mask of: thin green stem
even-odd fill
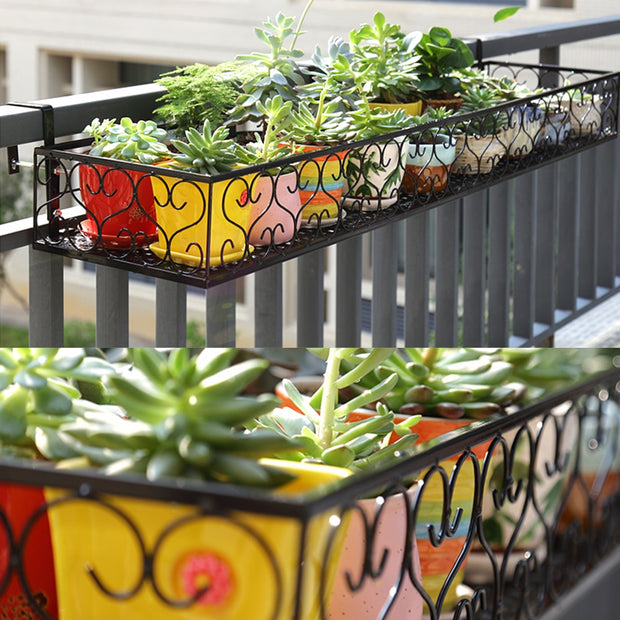
[[[301,28],[310,9],[312,5],[314,0],[309,0],[307,3],[301,16],[293,39],[291,45],[290,50],[292,51],[295,47],[298,38],[301,33]]]
[[[321,402],[319,428],[319,439],[323,450],[328,449],[331,445],[333,435],[334,415],[338,392],[336,385],[339,375],[341,357],[339,349],[334,348],[330,350],[327,360],[323,384],[323,392]]]

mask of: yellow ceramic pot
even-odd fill
[[[372,102],[369,104],[371,108],[379,108],[388,111],[393,111],[399,109],[403,109],[409,116],[419,116],[422,112],[423,101],[419,100],[414,102],[406,103],[390,103]]]
[[[301,522],[293,518],[238,511],[222,514],[201,512],[197,507],[157,501],[117,496],[103,496],[103,503],[87,499],[73,499],[51,507],[49,513],[58,591],[60,620],[108,619],[131,620],[138,618],[193,620],[235,620],[240,618],[288,620],[294,616],[300,553]],[[310,519],[303,564],[301,618],[308,619],[320,618],[320,580],[325,569],[326,597],[334,578],[342,534],[334,539],[329,561],[325,565],[325,555],[337,520],[329,513],[322,513]],[[288,495],[302,493],[344,477],[351,472],[341,468],[277,461],[277,465],[297,473],[297,478],[276,492]],[[65,490],[45,489],[48,503],[68,495]],[[103,592],[91,573],[90,566],[104,587],[128,600],[119,600]],[[153,558],[152,577],[145,568],[144,556]],[[179,603],[189,603],[198,598],[193,604],[180,608]],[[176,608],[165,601],[177,603]]]
[[[149,246],[158,257],[193,266],[215,266],[242,259],[248,250],[248,234],[252,206],[248,193],[255,175],[246,175],[212,183],[195,181],[163,175],[152,176],[152,182],[158,228],[158,241]]]

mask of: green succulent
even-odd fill
[[[463,103],[459,111],[460,114],[475,112],[481,112],[469,121],[457,124],[456,129],[461,132],[471,135],[487,136],[496,133],[508,124],[508,117],[506,112],[499,112],[491,109],[503,102],[499,95],[494,91],[482,86],[472,85],[465,90],[462,94]],[[482,112],[488,110],[486,113]]]
[[[288,138],[288,130],[292,121],[292,101],[283,101],[281,95],[277,95],[272,99],[268,99],[265,103],[257,102],[257,108],[265,118],[265,128],[263,134],[255,133],[253,141],[243,145],[236,144],[236,154],[239,162],[245,165],[252,165],[265,163],[292,154],[294,149],[285,143]],[[276,168],[270,172],[276,175],[280,170]]]
[[[75,422],[60,429],[75,440],[74,448],[109,473],[143,473],[152,481],[167,477],[184,477],[255,486],[273,487],[290,480],[290,474],[259,462],[260,457],[276,455],[299,447],[297,443],[269,430],[252,433],[246,431],[244,425],[272,410],[279,402],[274,395],[248,396],[243,391],[266,370],[268,363],[265,359],[251,359],[235,363],[236,349],[205,349],[197,355],[182,347],[166,353],[153,349],[136,349],[131,352],[132,364],[106,379],[113,401],[124,410],[129,420],[108,415],[105,419]]]
[[[255,28],[255,34],[258,40],[268,48],[263,52],[255,52],[237,56],[237,61],[252,63],[255,73],[242,84],[242,92],[237,99],[230,117],[230,122],[239,123],[247,120],[262,121],[262,115],[257,104],[279,95],[285,101],[295,101],[299,98],[295,89],[304,83],[304,78],[297,61],[304,56],[303,51],[295,47],[297,38],[300,33],[301,24],[312,2],[310,0],[300,20],[299,25],[295,26],[295,18],[286,16],[279,11],[274,20],[268,19],[259,27]],[[292,42],[288,48],[287,43],[292,37]]]
[[[218,126],[212,131],[209,120],[205,120],[201,132],[192,127],[185,131],[185,140],[174,139],[170,142],[179,152],[174,154],[170,167],[185,171],[211,175],[215,175],[232,170],[238,163],[234,141],[229,138],[229,129],[223,126]]]
[[[417,70],[420,57],[414,52],[422,37],[421,32],[403,33],[400,26],[388,23],[385,17],[380,11],[374,15],[373,24],[363,24],[360,28],[351,30],[349,34],[352,54],[357,71],[364,76],[364,90],[373,101],[388,103],[404,103],[419,100],[419,93],[411,75]]]
[[[153,164],[170,156],[170,152],[163,141],[167,136],[167,132],[151,120],[141,120],[134,122],[128,117],[123,117],[118,124],[108,118],[101,123],[97,117],[83,130],[95,139],[89,154],[94,156],[107,157],[127,161],[133,161],[146,164]]]
[[[419,421],[419,416],[412,416],[400,423],[395,423],[394,414],[385,405],[379,404],[375,415],[356,421],[348,421],[349,415],[355,410],[380,399],[392,389],[398,380],[395,373],[378,382],[374,382],[371,388],[360,393],[356,398],[344,403],[338,403],[339,391],[356,384],[374,371],[390,353],[390,349],[375,349],[365,352],[352,348],[332,348],[312,350],[326,361],[324,380],[321,387],[310,397],[301,395],[293,383],[285,379],[284,386],[289,396],[300,412],[288,408],[278,409],[258,419],[258,428],[267,428],[302,443],[302,449],[288,454],[287,458],[318,462],[348,468],[354,471],[363,471],[392,464],[405,456],[418,439],[411,429]],[[394,432],[401,437],[395,441],[390,442]],[[352,369],[347,372],[344,365],[348,362]]]
[[[45,455],[47,443],[54,440],[54,430],[64,421],[73,419],[80,408],[84,397],[101,401],[103,392],[102,377],[113,372],[112,366],[99,355],[90,355],[83,349],[29,348],[0,348],[0,451],[4,454],[10,453],[15,447],[34,456],[39,452]]]

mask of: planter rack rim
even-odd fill
[[[595,375],[569,388],[560,391],[506,414],[495,414],[484,420],[474,420],[468,425],[416,446],[411,454],[398,463],[384,469],[345,478],[309,493],[291,496],[279,496],[264,490],[227,484],[177,480],[150,482],[142,477],[122,475],[114,476],[105,475],[96,470],[61,470],[46,462],[0,459],[0,480],[8,483],[73,489],[77,497],[95,497],[101,494],[113,494],[138,498],[193,505],[220,512],[235,510],[294,517],[306,521],[316,514],[346,505],[356,498],[396,484],[401,485],[403,480],[420,471],[450,457],[466,454],[472,447],[493,439],[503,432],[520,426],[564,402],[592,392],[596,388],[606,389],[615,384],[617,393],[620,380],[620,365]]]

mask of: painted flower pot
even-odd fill
[[[44,515],[28,526],[29,521],[44,502],[44,497],[42,488],[10,484],[0,483],[0,618],[34,618],[39,616],[29,601],[16,572],[9,576],[11,557],[11,547],[6,525],[12,530],[15,545],[27,527],[31,527],[26,536],[21,558],[21,563],[29,589],[40,608],[52,617],[57,617],[58,611],[55,576],[48,518]]]
[[[399,191],[404,175],[409,143],[407,137],[401,136],[385,142],[372,143],[351,151],[347,159],[343,204],[348,210],[374,211],[386,208],[396,203],[399,198]]]
[[[456,113],[461,107],[463,103],[463,99],[458,95],[452,96],[447,95],[442,98],[427,98],[424,102],[423,109],[425,110],[429,107],[437,109],[438,108],[443,107]]]
[[[66,491],[46,488],[48,502],[61,501],[48,509],[49,513],[58,586],[60,620],[83,620],[87,618],[114,618],[118,620],[133,620],[137,618],[166,618],[184,620],[236,620],[243,617],[258,620],[288,620],[294,616],[302,522],[295,518],[238,511],[203,513],[199,508],[172,503],[117,496],[104,496],[105,505],[90,499],[72,499],[63,503]],[[344,527],[334,538],[328,563],[324,566],[325,556],[333,531],[328,512],[310,518],[303,561],[301,617],[311,619],[320,617],[320,579],[325,575],[327,597],[334,577]],[[299,477],[276,492],[287,494],[303,493],[342,478],[350,473],[346,469],[282,461],[277,461],[278,466],[294,471]],[[152,573],[144,580],[145,553],[153,558]],[[109,596],[101,587],[120,597]]]
[[[571,137],[583,137],[598,133],[602,125],[602,100],[600,96],[594,96],[584,93],[575,93],[571,96],[565,95],[561,102],[562,106],[567,110],[571,127]]]
[[[252,209],[250,218],[249,239],[250,243],[255,246],[265,246],[285,243],[293,239],[300,226],[300,215],[302,206],[297,183],[297,174],[294,170],[277,176],[258,176],[252,185],[251,194]]]
[[[143,173],[131,170],[126,170],[95,164],[81,164],[79,168],[79,183],[82,201],[86,209],[86,219],[79,225],[83,234],[107,248],[128,248],[146,245],[157,238],[154,201],[150,178]]]
[[[449,574],[466,545],[466,537],[471,526],[475,481],[473,467],[467,463],[459,471],[453,491],[451,506],[451,519],[459,507],[463,511],[458,528],[454,536],[444,539],[437,548],[430,542],[429,525],[433,524],[437,533],[440,529],[444,504],[444,490],[441,476],[437,473],[431,474],[424,485],[420,489],[415,533],[418,545],[422,575],[422,585],[436,604]],[[459,419],[437,418],[423,416],[415,427],[420,443],[437,438],[446,433],[471,423],[470,419]],[[440,608],[444,611],[448,611],[456,605],[459,595],[458,591],[463,581],[466,563],[466,557],[461,564],[459,570],[447,589]],[[458,457],[438,463],[449,479]],[[490,444],[486,443],[471,448],[479,461],[483,459]],[[419,481],[423,480],[429,470],[420,473]]]
[[[241,260],[250,249],[247,242],[252,208],[248,195],[254,175],[247,175],[212,183],[187,180],[162,174],[152,177],[158,227],[158,240],[149,248],[160,258],[197,267],[218,266],[224,263]]]
[[[410,144],[406,162],[406,171],[403,178],[403,187],[411,194],[425,194],[442,191],[446,188],[450,169],[456,155],[456,140],[448,136],[436,135],[433,142],[424,141],[423,138],[415,136],[411,137],[415,142]]]
[[[468,175],[488,174],[507,154],[508,141],[504,132],[486,135],[486,136],[461,134],[457,135],[456,156],[452,166],[452,171],[457,174]]]
[[[407,516],[415,491],[409,491],[407,499],[401,494],[357,500],[356,508],[352,509],[336,575],[335,583],[327,618],[334,620],[348,618],[376,620],[394,595],[394,600],[389,609],[388,617],[415,620],[422,617],[423,599],[405,571],[402,584],[396,593],[392,590],[397,586],[404,565],[411,568],[417,582],[421,583],[421,572],[417,544],[412,532],[407,531]],[[371,559],[371,570],[376,574],[362,574],[365,556],[368,552]],[[407,551],[406,546],[407,538],[411,538],[411,547]],[[385,562],[380,564],[385,553]]]
[[[567,476],[565,491],[568,495],[564,511],[562,512],[560,525],[563,530],[576,522],[585,532],[591,527],[595,530],[601,530],[607,525],[604,505],[620,494],[620,423],[620,408],[610,400],[606,404],[601,416],[595,412],[591,412],[582,419],[580,445],[572,449],[572,461],[569,465],[569,471],[574,469],[574,461],[579,447],[580,461],[580,479],[574,480],[571,476]]]
[[[497,510],[493,498],[493,491],[501,493],[504,479],[505,460],[503,450],[498,447],[494,452],[485,486],[482,507],[483,528],[486,541],[494,552],[498,563],[507,562],[508,572],[512,574],[517,563],[534,552],[538,561],[544,561],[547,553],[545,524],[549,529],[557,519],[568,474],[568,470],[554,471],[552,466],[557,440],[553,418],[549,418],[542,427],[537,419],[527,423],[527,431],[537,442],[536,457],[533,461],[527,433],[520,433],[518,428],[503,433],[513,460],[511,474],[513,490],[522,484],[522,490],[512,503],[507,497],[502,507]],[[493,567],[487,554],[477,540],[468,559],[466,579],[470,583],[486,583],[493,580]],[[561,451],[571,450],[576,436],[576,418],[564,421]],[[528,480],[532,461],[534,482],[529,501],[526,506]],[[565,413],[564,408],[558,408],[552,412],[560,424]],[[505,557],[509,547],[510,555]]]
[[[532,105],[520,106],[514,108],[508,112],[508,124],[504,135],[507,142],[508,156],[512,158],[517,158],[525,156],[532,151],[538,140],[542,132],[544,120],[544,113],[538,106]]]
[[[538,144],[543,146],[549,148],[563,144],[570,135],[571,125],[568,113],[564,110],[552,111],[548,108],[543,120],[543,126],[538,139]]]
[[[338,221],[341,199],[345,180],[344,175],[344,168],[347,151],[340,151],[335,153],[320,155],[301,161],[298,166],[299,188],[299,194],[302,206],[302,226],[313,228],[323,225],[331,225]],[[301,148],[308,153],[326,148],[321,146],[304,145]]]

